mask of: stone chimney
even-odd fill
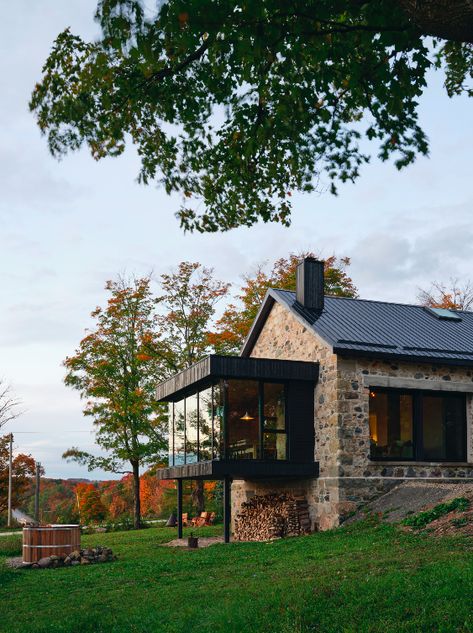
[[[296,300],[304,308],[312,310],[322,311],[324,306],[324,262],[313,258],[307,257],[298,265],[296,273]]]

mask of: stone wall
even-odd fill
[[[409,388],[419,387],[423,389],[444,390],[448,385],[448,391],[467,391],[473,383],[473,372],[466,368],[427,364],[400,362],[394,363],[380,360],[339,358],[337,363],[341,442],[340,461],[339,501],[342,510],[340,518],[361,504],[388,490],[406,479],[452,479],[464,480],[473,477],[473,409],[471,393],[467,394],[467,424],[468,434],[467,443],[468,461],[463,464],[453,463],[397,462],[378,462],[370,460],[369,413],[369,386],[379,383],[378,377],[390,377],[395,384],[397,380],[407,379]]]
[[[321,477],[334,478],[325,480],[313,479],[283,485],[282,482],[237,482],[232,488],[236,495],[235,510],[247,494],[264,494],[268,492],[284,490],[297,494],[305,494],[309,502],[311,518],[314,527],[327,528],[334,526],[333,518],[338,501],[338,458],[339,448],[337,386],[337,357],[333,353],[330,346],[311,332],[280,304],[275,302],[251,354],[252,357],[319,362],[319,379],[315,392],[315,407],[317,423],[315,427],[315,449],[314,460],[319,462]]]

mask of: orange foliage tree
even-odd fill
[[[18,454],[13,458],[12,481],[12,505],[14,509],[21,504],[28,489],[31,479],[34,475],[35,471],[35,461],[30,455],[22,454]],[[0,513],[6,512],[8,504],[9,455],[9,435],[0,437]]]
[[[96,523],[104,520],[107,515],[107,511],[101,499],[100,490],[91,483],[80,483],[76,486],[75,490],[78,502],[81,522],[85,523]]]
[[[243,285],[236,297],[236,301],[228,306],[217,323],[216,331],[209,334],[207,339],[218,353],[227,354],[237,354],[246,337],[268,289],[272,287],[287,290],[295,291],[296,281],[296,269],[299,262],[305,257],[318,257],[313,252],[302,252],[292,253],[286,258],[281,258],[275,261],[268,274],[262,265],[257,269],[255,274],[245,276]],[[345,271],[350,264],[350,259],[346,257],[339,258],[334,255],[325,259],[324,279],[325,283],[325,293],[333,295],[347,297],[357,297],[357,290],[352,280]]]
[[[418,299],[421,304],[425,306],[458,310],[469,310],[473,305],[473,285],[471,281],[467,281],[462,286],[457,279],[451,279],[449,285],[439,282],[432,282],[430,290],[424,290],[420,289],[418,293]]]
[[[96,431],[96,442],[107,454],[100,456],[95,456],[75,448],[69,450],[62,456],[85,465],[91,470],[102,467],[106,471],[124,474],[129,472],[133,474],[134,528],[140,528],[140,470],[145,464],[154,463],[167,448],[163,406],[156,402],[155,395],[156,384],[166,375],[155,299],[150,289],[150,278],[142,278],[129,281],[121,279],[107,283],[106,288],[110,293],[106,307],[97,307],[91,315],[95,322],[95,326],[80,343],[74,355],[67,358],[64,363],[67,370],[65,384],[79,391],[85,401],[84,414],[93,418]]]

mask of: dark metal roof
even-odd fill
[[[289,380],[316,381],[318,377],[318,363],[299,361],[257,358],[245,358],[237,356],[230,356],[210,355],[194,365],[161,383],[157,387],[157,401],[175,401],[188,393],[193,392],[211,382],[212,378],[242,378],[266,380]]]
[[[439,362],[462,365],[473,365],[473,312],[459,311],[453,312],[462,320],[452,320],[440,319],[421,306],[337,297],[326,296],[323,312],[319,312],[305,309],[296,301],[295,292],[274,289],[270,289],[242,350],[242,355],[246,356],[250,354],[270,310],[275,301],[283,305],[302,323],[317,334],[333,347],[335,353],[343,355],[359,355],[397,359],[416,360],[423,362]]]

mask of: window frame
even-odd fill
[[[187,397],[197,395],[197,411],[198,415],[197,434],[197,463],[201,462],[200,433],[200,393],[211,388],[212,397],[212,456],[211,460],[229,459],[228,452],[228,382],[236,380],[246,380],[256,383],[258,391],[258,407],[259,419],[258,440],[259,460],[270,461],[285,461],[289,460],[290,434],[288,420],[288,380],[267,380],[252,378],[231,376],[233,377],[221,377],[195,391],[191,391],[177,401],[172,401],[169,413],[172,418],[172,433],[169,438],[169,449],[172,441],[172,451],[168,453],[173,456],[169,461],[170,465],[174,466],[176,461],[175,446],[176,442],[175,433],[175,406],[177,402],[183,402],[185,424],[184,425],[184,464],[187,464]],[[282,384],[284,388],[284,429],[265,429],[264,424],[264,384]],[[264,437],[265,433],[278,434],[285,434],[285,460],[271,460],[263,457],[264,453]],[[215,422],[216,414],[215,397],[219,389],[222,399],[223,413],[221,420],[219,438],[215,432]],[[216,448],[220,445],[220,451]]]
[[[412,421],[413,429],[412,439],[413,443],[413,457],[401,457],[397,458],[392,456],[373,456],[370,442],[369,460],[373,462],[396,462],[400,463],[404,462],[425,463],[466,463],[468,456],[468,435],[467,394],[463,392],[431,390],[425,389],[410,389],[370,386],[368,398],[371,404],[371,392],[378,393],[393,393],[399,396],[404,395],[411,395],[413,404],[413,417]],[[457,459],[445,458],[447,459],[426,459],[424,455],[423,436],[423,426],[424,422],[423,415],[423,398],[426,396],[444,398],[454,397],[461,398],[462,402],[462,427],[461,431],[462,439],[462,456]],[[368,426],[369,424],[369,412],[368,414]]]

